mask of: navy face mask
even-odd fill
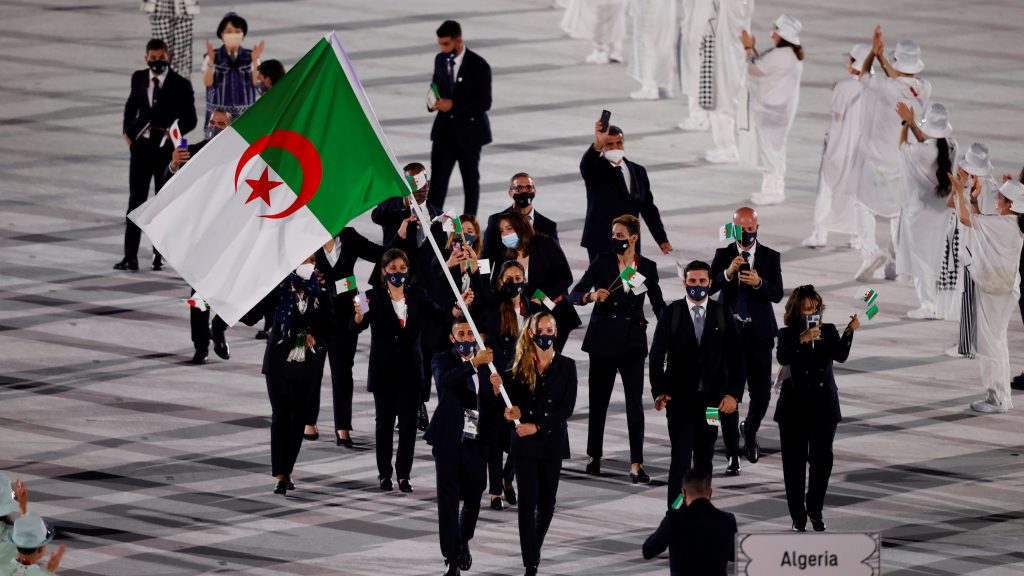
[[[756,241],[757,237],[757,232],[749,232],[743,231],[741,235],[742,237],[740,242],[742,246],[748,247],[752,245]]]
[[[476,341],[457,342],[454,343],[454,348],[459,355],[463,357],[467,357],[471,355],[476,344]]]
[[[386,280],[394,287],[400,287],[404,285],[407,279],[407,273],[401,272],[397,272],[385,275]]]
[[[691,299],[698,302],[702,301],[707,298],[709,287],[705,286],[696,286],[686,285],[686,289],[687,293]]]
[[[465,238],[466,245],[470,246],[471,247],[475,244],[476,240],[476,236],[475,236],[471,234],[464,234]]]
[[[541,350],[546,351],[550,349],[553,345],[555,341],[556,337],[555,335],[534,335],[533,340]]]

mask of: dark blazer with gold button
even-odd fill
[[[833,361],[845,362],[851,350],[853,333],[847,331],[841,336],[834,324],[821,324],[821,341],[803,344],[799,342],[802,328],[782,327],[778,334],[777,360],[781,366],[789,367],[790,377],[783,381],[774,417],[777,422],[795,421],[809,418],[835,422],[842,421],[836,382],[833,371]]]
[[[543,460],[564,460],[570,457],[567,423],[573,412],[577,396],[577,373],[575,361],[557,353],[546,373],[539,377],[535,390],[531,392],[525,382],[513,378],[511,369],[502,375],[512,403],[521,409],[521,423],[531,423],[539,426],[539,433],[519,438],[514,429],[511,433],[511,452],[525,457]]]

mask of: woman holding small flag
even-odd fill
[[[833,361],[845,362],[851,350],[853,334],[860,326],[858,316],[854,314],[841,335],[834,324],[821,324],[824,307],[821,295],[809,284],[794,289],[785,306],[784,323],[778,334],[777,360],[782,367],[782,382],[774,419],[779,425],[785,489],[794,532],[804,532],[808,518],[815,532],[823,532],[826,528],[822,514],[824,499],[831,473],[833,461],[832,445],[841,416],[838,393],[833,371]]]
[[[409,477],[411,470],[417,433],[417,418],[423,384],[421,334],[425,324],[450,322],[450,318],[462,315],[458,307],[446,309],[436,304],[421,287],[406,287],[409,271],[409,259],[402,250],[393,248],[386,251],[381,260],[381,273],[384,284],[367,291],[364,299],[356,297],[353,304],[352,330],[358,333],[371,326],[371,342],[367,381],[369,391],[374,395],[376,451],[379,485],[382,490],[389,491],[393,489],[391,477],[393,469],[397,473],[399,489],[406,494],[413,491]],[[394,432],[396,418],[399,426],[399,439],[397,455],[393,468]],[[462,295],[468,306],[474,299],[470,289]]]
[[[331,293],[327,285],[327,270],[317,270],[316,254],[310,256],[292,272],[254,308],[240,320],[250,326],[263,319],[266,310],[273,310],[273,317],[268,336],[262,371],[265,376],[272,410],[271,427],[271,451],[272,473],[278,481],[273,493],[284,495],[295,488],[291,477],[303,438],[303,432],[311,390],[318,386],[323,373],[323,357],[326,352],[326,345],[335,330]]]
[[[570,457],[567,423],[575,407],[577,391],[577,373],[574,361],[557,353],[554,346],[558,330],[555,318],[548,310],[530,316],[517,341],[516,357],[512,369],[501,376],[513,405],[504,410],[506,420],[519,420],[511,436],[511,456],[514,460],[519,490],[518,520],[521,550],[526,576],[536,575],[540,559],[540,552],[554,512],[562,461]]]
[[[526,271],[527,288],[525,294],[529,299],[543,305],[553,313],[559,324],[560,328],[555,344],[556,350],[561,351],[571,331],[582,324],[574,308],[566,299],[573,280],[571,271],[564,253],[558,242],[541,233],[537,233],[525,217],[517,213],[503,214],[499,222],[501,240],[505,248],[505,260],[517,260]]]
[[[647,483],[651,480],[643,468],[644,418],[643,406],[644,366],[648,352],[647,323],[643,310],[645,293],[657,317],[665,304],[659,284],[656,263],[635,252],[641,230],[638,217],[626,214],[615,219],[612,224],[612,243],[614,254],[601,254],[594,259],[569,296],[571,303],[581,306],[596,303],[581,349],[590,354],[590,403],[587,453],[590,458],[586,468],[587,474],[600,475],[605,421],[616,373],[621,376],[625,393],[631,464],[629,476],[633,483]]]

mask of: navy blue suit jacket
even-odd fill
[[[480,56],[469,49],[464,49],[463,60],[454,83],[454,91],[450,88],[448,54],[438,53],[435,58],[432,82],[437,85],[441,98],[452,99],[453,105],[449,112],[437,111],[431,132],[431,141],[453,141],[468,147],[479,147],[492,142],[491,129],[487,113],[490,109],[492,102],[490,65]]]

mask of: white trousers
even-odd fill
[[[876,217],[865,205],[855,201],[854,206],[856,217],[857,233],[861,243],[861,251],[864,261],[872,258],[874,254],[880,251],[876,236]],[[888,253],[891,259],[895,259],[899,217],[888,218],[890,230],[890,242]]]
[[[688,118],[694,121],[699,121],[708,122],[709,113],[699,105],[699,100],[697,96],[688,96]]]
[[[986,392],[993,396],[994,402],[1012,408],[1010,367],[1007,335],[1008,325],[1011,317],[1015,317],[1014,309],[1017,304],[1017,295],[1012,292],[1004,294],[992,294],[977,290],[977,333],[978,337],[976,357],[979,361],[982,385]]]
[[[923,278],[913,277],[915,289],[921,307],[932,311],[936,311],[936,278]]]
[[[734,114],[715,110],[708,113],[713,141],[716,149],[737,152],[736,126],[736,122]]]

